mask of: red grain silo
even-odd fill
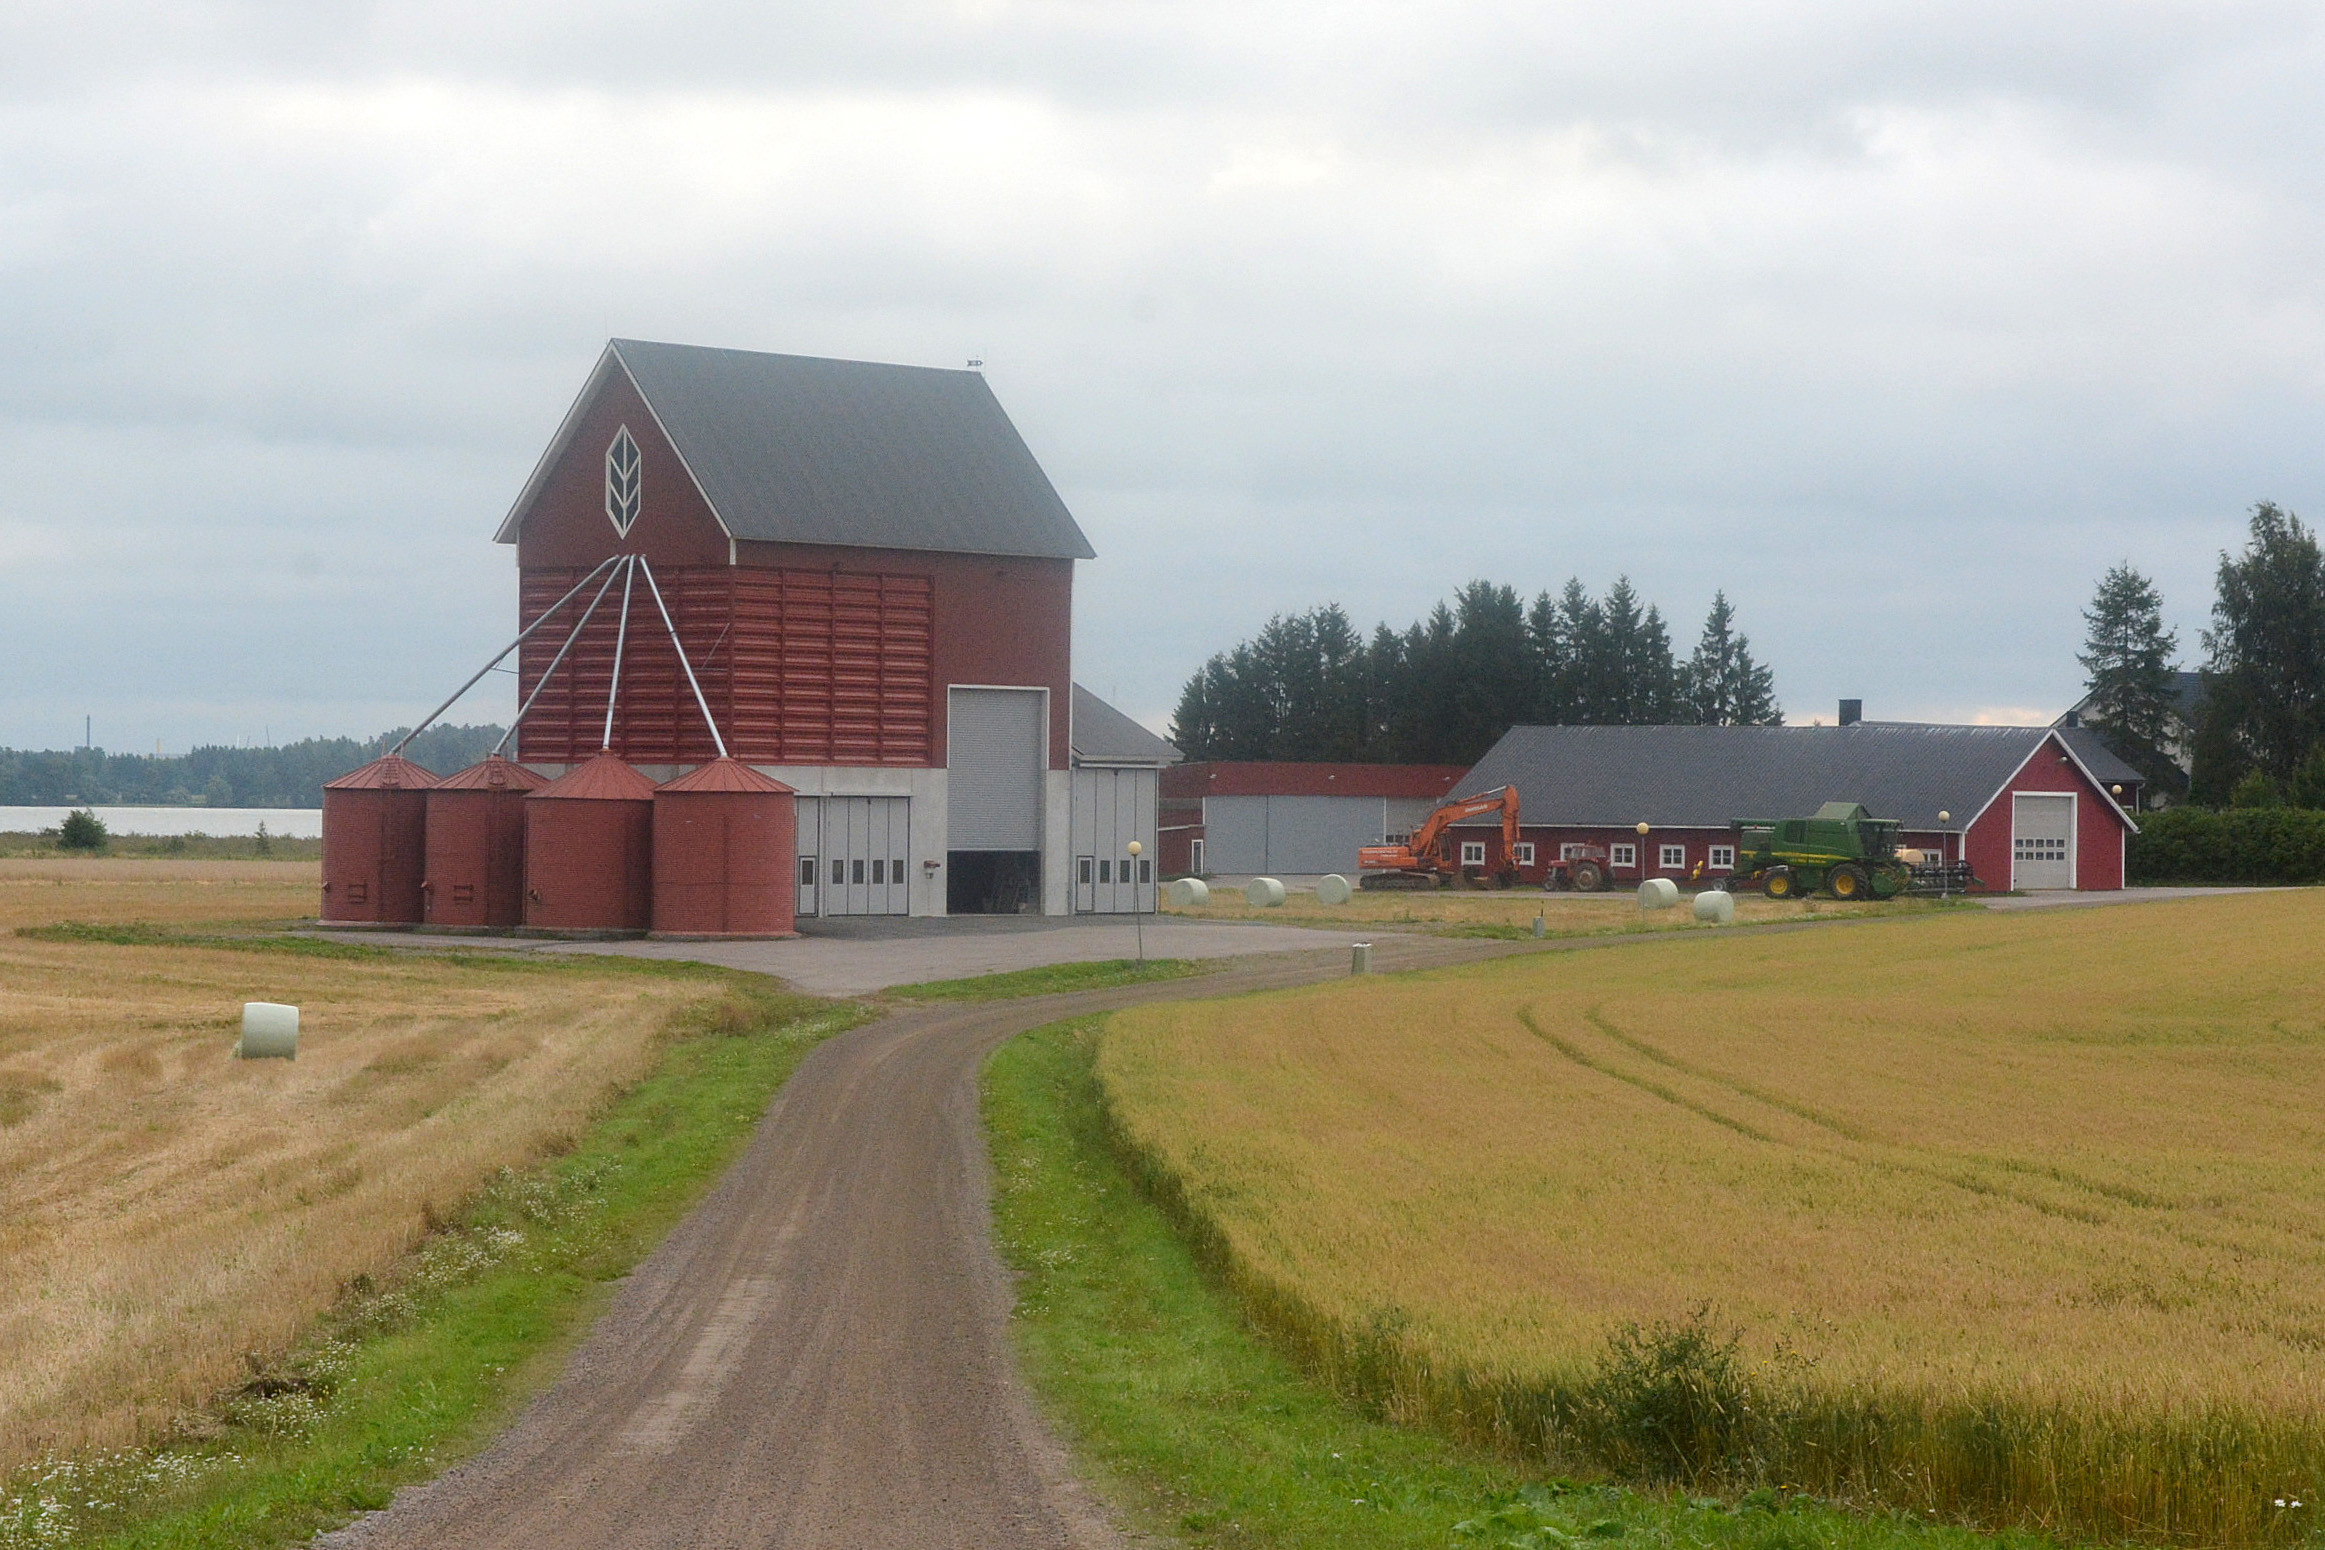
[[[426,797],[425,921],[430,925],[509,928],[524,920],[526,795],[549,784],[546,778],[496,754],[430,787]]]
[[[379,925],[420,923],[423,916],[422,890],[427,791],[437,783],[433,773],[397,754],[388,754],[325,784],[322,791],[322,922],[329,924]]]
[[[721,757],[658,787],[654,796],[652,929],[656,935],[773,937],[794,935],[797,886],[792,874],[797,845],[794,789],[733,758]]]
[[[645,932],[651,923],[651,855],[655,785],[611,753],[601,753],[525,797],[525,926],[552,930]]]

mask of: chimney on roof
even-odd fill
[[[1863,701],[1859,699],[1843,699],[1838,702],[1838,716],[1837,725],[1844,727],[1856,724],[1863,719]]]
[[[2078,728],[2081,724],[2081,716],[2079,711],[2068,710],[2061,719],[2061,725],[2068,728]]]

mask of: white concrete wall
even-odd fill
[[[1044,781],[1044,819],[1042,849],[1042,904],[1045,915],[1071,914],[1072,771],[1047,770]]]
[[[803,799],[832,796],[903,796],[911,798],[910,863],[912,874],[909,914],[916,916],[942,916],[947,913],[944,864],[946,857],[946,771],[940,768],[898,768],[863,766],[833,766],[829,767],[756,765],[756,769],[793,787]]]

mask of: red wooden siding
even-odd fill
[[[657,569],[656,575],[705,694],[735,757],[759,764],[926,765],[932,762],[934,582],[926,575],[706,566]],[[634,593],[611,748],[633,764],[699,764],[716,754],[651,596],[641,580]],[[619,615],[618,581],[521,729],[522,758],[536,762],[577,762],[599,751]],[[521,616],[528,624],[585,573],[574,569],[527,569],[521,587]],[[520,695],[529,694],[569,632],[553,623],[525,644],[520,665]],[[567,610],[576,617],[587,593]]]
[[[2086,778],[2056,737],[2046,738],[1969,829],[1966,850],[1977,876],[1988,889],[2003,890],[2012,886],[2012,828],[2014,817],[2013,793],[2071,793],[2076,796],[2075,885],[2078,890],[2115,890],[2124,887],[2124,853],[2127,831],[2106,796]]]

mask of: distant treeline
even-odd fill
[[[265,748],[205,746],[175,757],[109,753],[101,748],[54,751],[0,750],[0,805],[124,805],[319,808],[323,783],[378,757],[402,738],[408,729],[395,729],[365,742],[347,738],[313,739]],[[503,727],[438,725],[419,735],[404,754],[435,773],[450,774],[483,758],[503,735]]]
[[[1273,619],[1255,638],[1213,657],[1186,685],[1174,719],[1172,738],[1189,759],[1473,764],[1514,724],[1780,724],[1771,671],[1755,661],[1724,594],[1717,596],[1692,654],[1676,656],[1663,615],[1621,578],[1602,598],[1592,598],[1578,580],[1526,603],[1512,587],[1477,580],[1400,633],[1383,622],[1366,639],[1336,604]]]

